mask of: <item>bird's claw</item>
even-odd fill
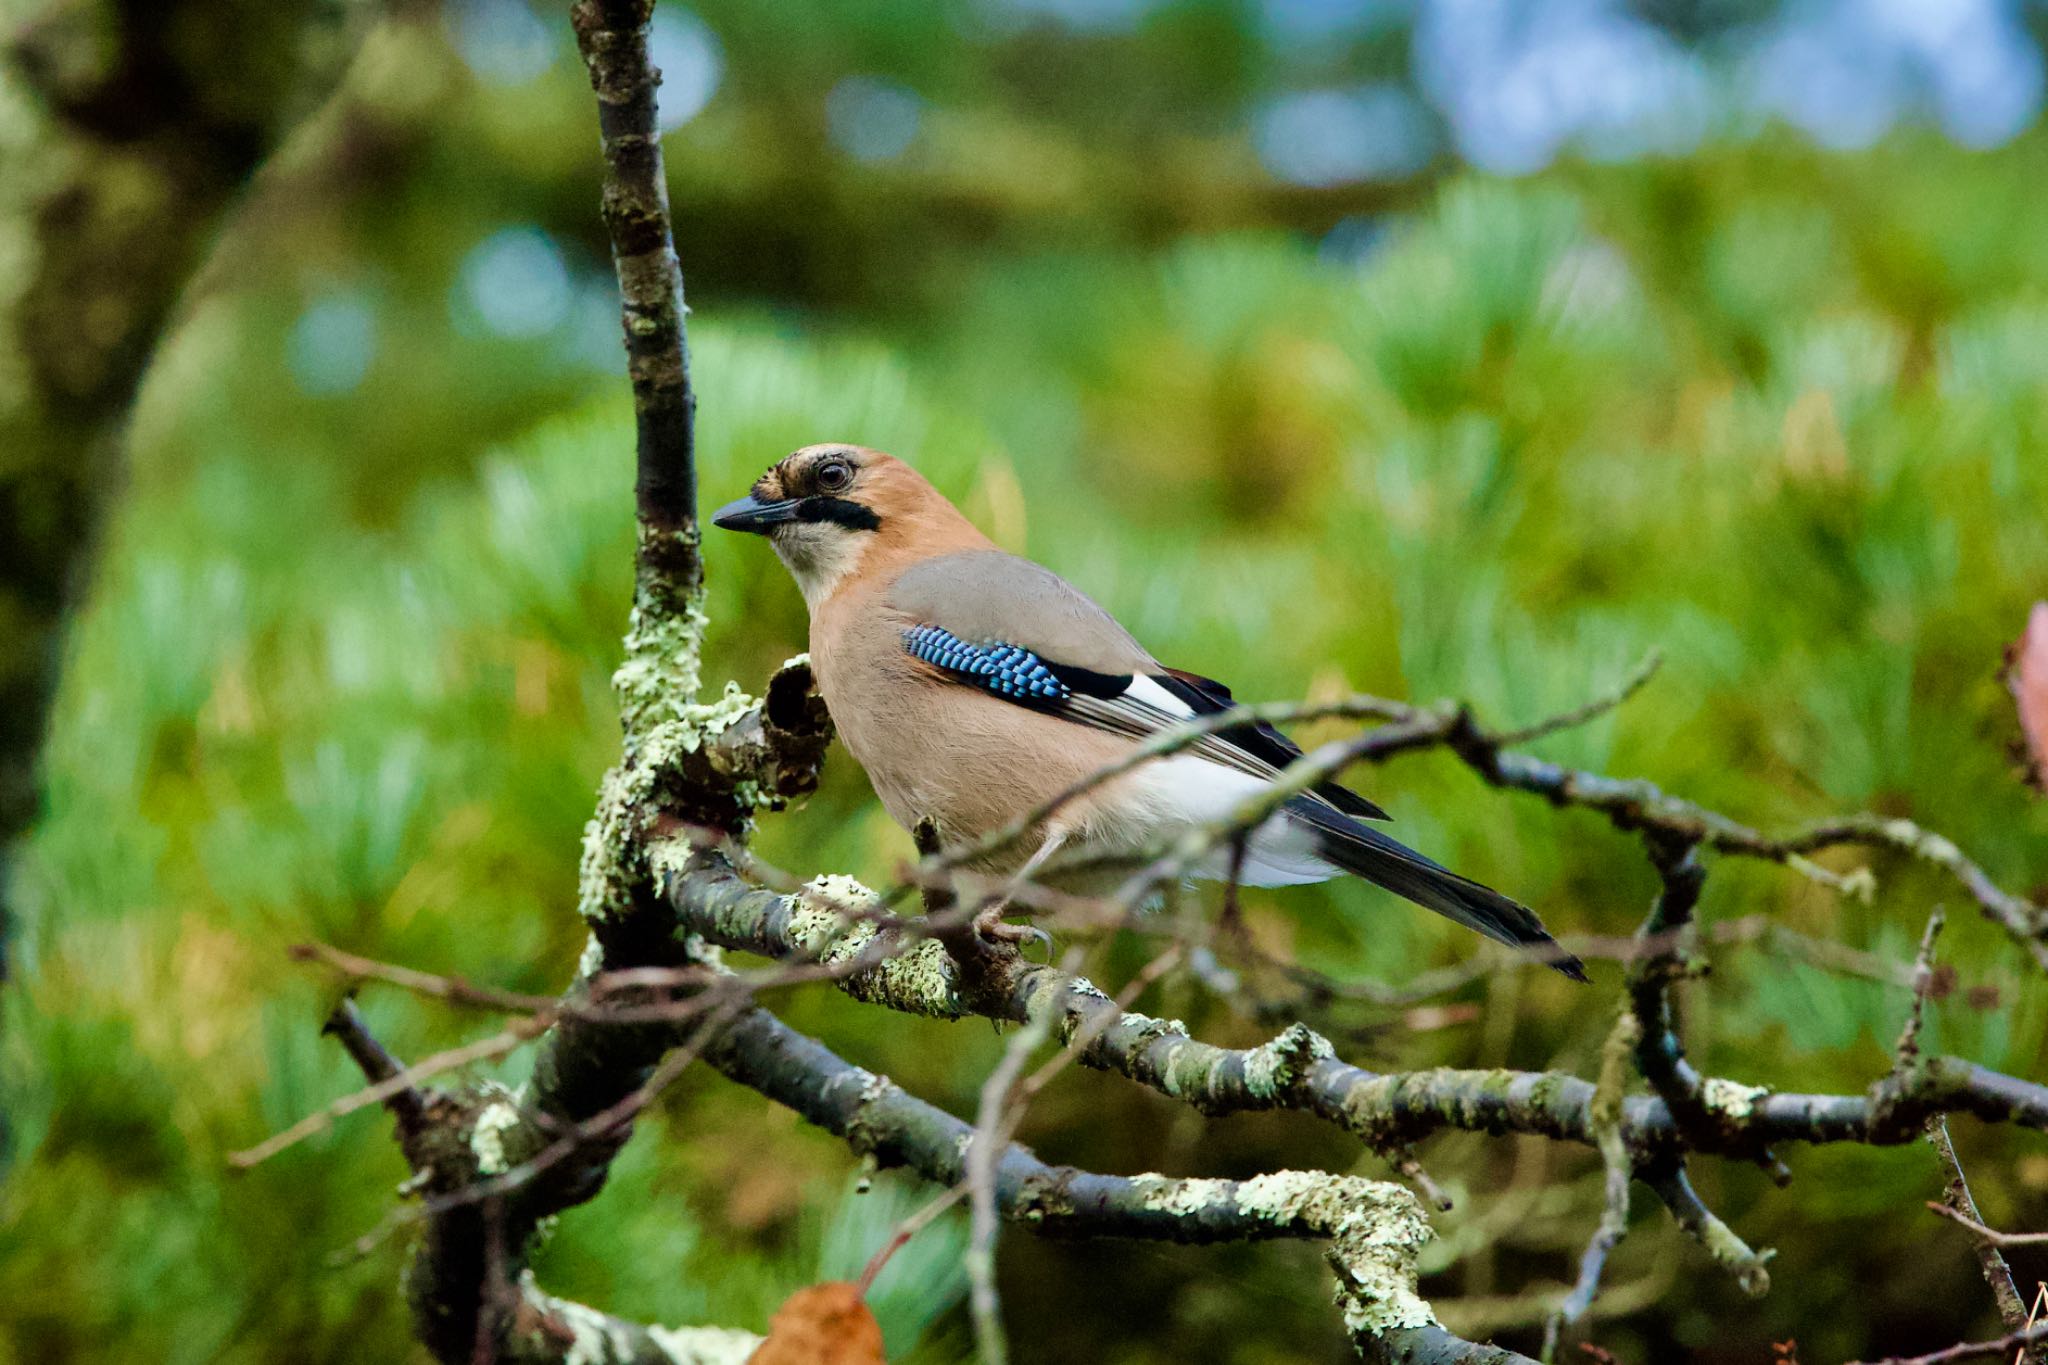
[[[975,916],[973,923],[976,933],[984,939],[1016,947],[1027,942],[1036,942],[1050,954],[1052,939],[1048,932],[1034,925],[1009,923],[1004,917],[1008,910],[1007,905],[996,905]]]

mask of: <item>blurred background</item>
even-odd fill
[[[1242,698],[1459,696],[1508,724],[1580,703],[1661,647],[1663,674],[1620,714],[1542,743],[1545,756],[1658,783],[1770,828],[1856,808],[1910,815],[1951,835],[2013,889],[2048,885],[2048,807],[2017,782],[1998,656],[2048,585],[2048,132],[2041,127],[2048,6],[1984,0],[662,0],[654,34],[701,412],[703,498],[715,505],[797,444],[849,438],[910,457],[999,542],[1067,574],[1174,664],[1230,679]],[[608,685],[630,590],[631,423],[601,224],[593,104],[560,6],[452,0],[377,23],[327,99],[244,194],[148,367],[92,588],[71,624],[38,818],[20,850],[0,1052],[0,1362],[417,1360],[398,1287],[403,1238],[352,1249],[387,1213],[404,1170],[383,1118],[365,1114],[245,1175],[223,1159],[358,1084],[318,1026],[335,990],[283,952],[306,939],[527,992],[559,989],[584,942],[572,905],[580,830],[618,737]],[[1789,1151],[1794,1185],[1708,1161],[1698,1184],[1744,1238],[1779,1248],[1770,1296],[1751,1302],[1644,1196],[1585,1334],[1625,1361],[1759,1362],[1788,1337],[1810,1365],[1996,1332],[1965,1234],[1923,1211],[1939,1177],[1920,1146]],[[598,1201],[565,1217],[537,1267],[547,1288],[629,1316],[756,1328],[794,1287],[856,1269],[925,1190],[861,1175],[841,1144],[702,1072],[643,1125]],[[1047,1244],[1007,1239],[1001,1285],[1019,1360],[1282,1362],[1347,1358],[1315,1248]],[[1422,1152],[1458,1207],[1438,1217],[1424,1285],[1448,1325],[1530,1350],[1599,1213],[1593,1156],[1531,1141],[1447,1136]],[[2040,1079],[2048,990],[1949,884],[1883,857],[1869,904],[1772,868],[1716,863],[1702,916],[1771,921],[1901,962],[1943,899],[1960,987],[1931,1008],[1932,1046]],[[1654,886],[1637,846],[1596,818],[1489,790],[1443,755],[1360,775],[1412,842],[1536,905],[1561,933],[1631,932]],[[1884,1070],[1907,994],[1755,944],[1718,946],[1684,1003],[1697,1062],[1775,1088],[1859,1091]],[[1207,1121],[1125,1082],[1071,1072],[1039,1101],[1022,1136],[1050,1161],[1226,1177],[1290,1164],[1383,1173],[1340,1134],[1284,1115]],[[1612,965],[1586,993],[1539,969],[1498,972],[1418,1011],[1332,1006],[1312,1013],[1361,1064],[1592,1068],[1619,992]],[[1399,983],[1472,952],[1470,937],[1360,885],[1247,895],[1260,944],[1340,977]],[[889,1017],[816,989],[783,1001],[790,1020],[960,1114],[1003,1045],[991,1026]],[[801,601],[763,545],[712,533],[709,677],[753,686],[806,639]],[[764,821],[758,850],[782,868],[886,879],[907,845],[842,754],[807,808]],[[967,1359],[958,1223],[939,1222],[895,1261],[877,1296],[892,1354],[932,1364]],[[1989,1222],[2048,1225],[2048,1143],[1962,1120],[1955,1135]],[[371,989],[372,1022],[406,1056],[485,1034],[493,1022]],[[1183,980],[1143,1002],[1234,1045],[1272,1032]],[[1151,954],[1142,940],[1100,949],[1096,980],[1118,983]],[[0,141],[32,135],[26,97],[0,89]],[[2024,1286],[2048,1273],[2038,1248],[2013,1253]]]

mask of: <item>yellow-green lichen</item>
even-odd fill
[[[1257,1177],[1238,1186],[1237,1203],[1240,1212],[1272,1221],[1301,1224],[1328,1235],[1333,1253],[1346,1272],[1335,1295],[1348,1329],[1355,1335],[1377,1335],[1393,1329],[1434,1325],[1436,1317],[1417,1291],[1417,1256],[1432,1234],[1418,1199],[1403,1185],[1313,1172],[1283,1171]]]
[[[483,1108],[472,1125],[470,1145],[479,1174],[489,1176],[501,1174],[510,1168],[504,1145],[504,1135],[521,1123],[520,1114],[513,1104],[499,1099]]]
[[[880,911],[880,898],[855,878],[836,874],[817,877],[800,889],[792,901],[786,932],[792,948],[825,965],[845,960],[859,954],[881,929],[873,915]]]
[[[1404,1187],[1392,1183],[1316,1172],[1280,1171],[1241,1182],[1206,1179],[1177,1180],[1151,1173],[1132,1177],[1146,1207],[1174,1216],[1189,1216],[1207,1208],[1233,1207],[1238,1214],[1298,1232],[1326,1237],[1345,1272],[1335,1294],[1349,1331],[1373,1336],[1397,1328],[1433,1325],[1437,1318],[1417,1291],[1417,1257],[1432,1234],[1417,1198]]]
[[[589,936],[579,959],[574,980],[581,981],[586,980],[602,970],[604,957],[603,946],[594,933]]]
[[[1839,873],[1805,856],[1793,853],[1786,858],[1787,866],[1813,881],[1852,899],[1868,904],[1874,900],[1878,885],[1875,873],[1866,865],[1857,867],[1846,873]]]
[[[1199,1178],[1178,1179],[1148,1172],[1130,1177],[1130,1183],[1138,1188],[1142,1202],[1147,1208],[1178,1217],[1190,1216],[1202,1210],[1231,1202],[1235,1196],[1235,1183],[1226,1180]]]
[[[744,1330],[706,1326],[675,1329],[653,1326],[648,1329],[649,1339],[676,1365],[743,1365],[762,1344],[763,1338]]]
[[[814,878],[803,887],[801,893],[806,899],[820,901],[844,911],[865,912],[879,908],[880,896],[856,878],[842,874],[825,874]]]
[[[1334,1058],[1335,1052],[1330,1042],[1303,1024],[1295,1023],[1273,1040],[1248,1052],[1244,1066],[1244,1084],[1247,1092],[1256,1099],[1270,1102],[1286,1094],[1305,1079],[1309,1070],[1320,1060]]]
[[[608,920],[628,909],[633,881],[624,860],[637,845],[644,814],[642,803],[651,790],[652,772],[640,764],[628,763],[612,768],[602,780],[594,813],[585,826],[579,870],[578,910],[587,921]]]
[[[674,726],[672,738],[683,753],[695,753],[707,742],[716,738],[759,707],[759,701],[740,688],[736,681],[728,680],[720,697],[711,703],[681,702],[669,708],[672,714],[662,717],[661,726]]]
[[[1752,1116],[1757,1101],[1770,1093],[1766,1087],[1754,1087],[1714,1076],[1703,1083],[1701,1097],[1707,1108],[1737,1120],[1746,1120]]]
[[[700,589],[678,606],[657,596],[651,601],[644,584],[631,613],[625,641],[625,657],[611,679],[627,734],[640,735],[665,720],[679,719],[679,709],[693,702],[700,683],[701,644],[709,622]],[[686,550],[695,547],[694,533],[653,531],[643,525],[640,529],[642,563],[647,562],[651,538],[664,535],[678,538]]]
[[[833,1084],[843,1084],[850,1080],[855,1084],[858,1106],[847,1125],[844,1137],[850,1149],[856,1156],[865,1157],[876,1150],[877,1138],[869,1123],[868,1109],[889,1096],[895,1088],[885,1076],[857,1069]]]
[[[1885,821],[1881,827],[1886,837],[1917,856],[1947,866],[1953,866],[1963,861],[1961,851],[1951,840],[1940,834],[1921,829],[1910,821],[1901,819]]]
[[[792,902],[786,933],[793,949],[828,967],[847,963],[870,951],[888,927],[878,918],[883,906],[878,895],[854,878],[837,874],[818,877],[801,889]],[[961,1013],[956,968],[944,947],[933,939],[914,940],[841,981],[842,988],[856,999],[912,1013],[955,1019]]]
[[[1618,1014],[1602,1047],[1601,1060],[1594,1091],[1589,1103],[1589,1122],[1595,1130],[1612,1129],[1618,1134],[1623,1115],[1627,1081],[1634,1050],[1641,1038],[1641,1021],[1635,1013],[1624,1008]]]
[[[586,824],[579,873],[579,909],[587,920],[610,919],[627,909],[636,869],[625,861],[639,850],[657,787],[664,775],[675,771],[686,758],[749,713],[757,703],[730,682],[721,701],[703,706],[685,701],[676,704],[666,718],[631,732],[636,738],[627,760],[611,769],[600,784],[595,812]]]

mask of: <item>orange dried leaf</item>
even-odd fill
[[[2013,695],[2025,741],[2030,784],[2048,793],[2048,600],[2034,605],[2024,635],[2007,651],[2007,684]]]
[[[855,1285],[844,1282],[827,1282],[799,1289],[789,1297],[772,1318],[768,1336],[749,1358],[750,1365],[886,1365],[880,1328]]]

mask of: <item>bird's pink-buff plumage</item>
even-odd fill
[[[837,444],[806,447],[776,464],[742,498],[713,517],[720,527],[765,533],[797,582],[810,611],[812,664],[836,727],[893,819],[910,829],[927,820],[951,844],[997,829],[1121,758],[1151,734],[1234,704],[1221,684],[1162,665],[1101,607],[1048,569],[999,550],[915,469],[879,451]],[[1300,753],[1268,726],[1238,726],[1100,784],[980,869],[1002,877],[1027,868],[1048,884],[1083,892],[1115,883],[1114,864],[1190,827],[1224,820]],[[1558,949],[1532,911],[1446,869],[1370,826],[1385,813],[1355,792],[1328,783],[1289,801],[1252,832],[1236,874],[1251,886],[1289,885],[1354,873],[1502,942],[1538,949],[1565,974],[1584,979],[1578,961]],[[1234,855],[1221,848],[1195,871],[1216,878],[1229,875]],[[1060,874],[1065,862],[1092,864],[1094,875]]]

